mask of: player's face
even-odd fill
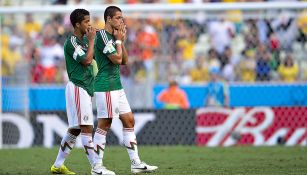
[[[87,29],[90,27],[91,27],[90,20],[90,16],[89,15],[85,16],[84,17],[84,21],[83,19],[80,25],[80,29],[83,35],[84,34],[85,34]]]
[[[118,11],[117,11],[113,17],[111,19],[111,24],[112,28],[116,29],[117,30],[119,29],[120,25],[124,22],[123,19],[122,12]]]

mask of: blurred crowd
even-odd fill
[[[128,4],[149,3],[167,3],[171,4],[186,3],[211,3],[230,2],[275,2],[279,1],[279,2],[283,1],[283,2],[287,1],[291,2],[298,1],[306,1],[304,0],[26,0],[28,1],[20,0],[3,0],[1,5],[46,5],[50,4],[59,5],[78,5],[89,4],[93,5],[98,4]]]
[[[222,79],[229,82],[236,81],[250,82],[259,81],[278,81],[291,82],[307,80],[307,45],[306,41],[307,27],[307,10],[298,12],[286,11],[275,11],[274,17],[259,18],[255,17],[248,18],[243,12],[239,11],[224,12],[222,16],[214,17],[207,17],[202,13],[197,13],[194,18],[167,18],[159,17],[155,14],[144,19],[131,17],[124,18],[128,29],[128,37],[126,42],[130,59],[129,65],[121,68],[122,79],[126,82],[140,82],[149,81],[159,83],[168,81],[171,77],[175,77],[179,84],[204,83],[209,81],[210,71],[214,70]],[[26,14],[21,24],[19,15],[1,15],[2,25],[1,41],[2,59],[2,76],[9,80],[19,74],[29,73],[32,83],[63,83],[67,81],[63,45],[67,36],[73,31],[69,19],[69,14],[50,14],[46,15],[34,14]],[[100,29],[104,27],[103,16],[94,14],[92,18],[93,26]],[[75,4],[89,2],[78,0],[73,1],[55,0],[49,3],[62,4],[71,3]],[[168,0],[168,2],[181,3],[181,0]],[[123,3],[137,3],[137,0],[130,0]],[[157,0],[143,0],[147,3],[157,2]],[[209,2],[221,2],[215,0]]]

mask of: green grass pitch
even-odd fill
[[[307,147],[245,147],[243,146],[223,148],[222,147],[214,148],[191,146],[139,146],[139,152],[143,160],[149,164],[157,165],[159,168],[157,172],[150,174],[155,175],[233,175],[282,175],[290,174],[293,175],[307,175]],[[0,150],[0,175],[43,175],[50,174],[50,167],[53,163],[57,154],[58,148],[47,149],[45,148],[33,148],[29,149],[4,149]],[[124,147],[114,146],[107,146],[105,153],[105,166],[116,172],[117,175],[123,175],[130,174],[130,166],[127,152]],[[82,149],[74,149],[68,158],[65,163],[69,168],[81,175],[90,175],[90,166]]]

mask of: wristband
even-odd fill
[[[120,40],[116,40],[115,43],[118,44],[122,44],[122,41]]]

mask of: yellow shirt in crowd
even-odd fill
[[[187,39],[183,39],[179,40],[177,44],[180,49],[181,47],[182,51],[182,56],[184,60],[193,60],[194,58],[194,49],[195,43],[192,42]]]
[[[284,65],[280,65],[278,69],[278,73],[280,74],[282,80],[286,82],[292,82],[296,81],[297,77],[298,77],[299,69],[297,64],[295,64],[291,67],[285,67]]]
[[[41,31],[41,25],[39,23],[35,22],[30,22],[32,23],[25,23],[23,27],[24,31],[28,34],[31,34],[33,32],[37,33]]]

